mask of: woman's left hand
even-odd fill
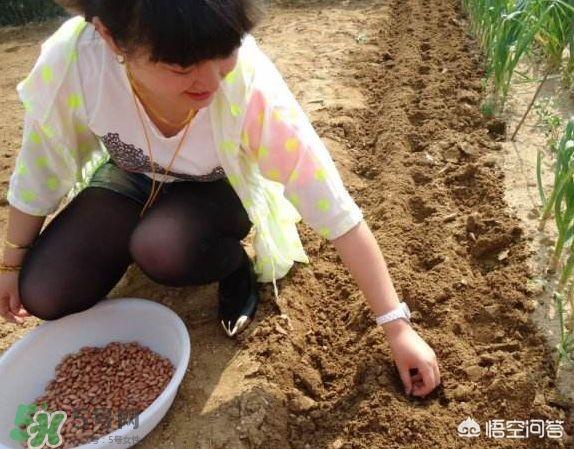
[[[388,323],[391,327],[385,329],[387,333],[391,350],[407,395],[412,395],[424,397],[434,390],[440,383],[440,374],[437,359],[434,351],[418,334],[411,326],[402,320],[397,320],[396,324]],[[411,377],[410,370],[415,368],[419,371]]]

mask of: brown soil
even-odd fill
[[[279,284],[281,301],[274,303],[271,285],[263,285],[263,298],[257,321],[237,343],[227,340],[215,323],[215,285],[182,289],[166,288],[150,282],[133,265],[111,296],[151,297],[174,309],[189,326],[193,347],[191,368],[167,417],[137,448],[268,448],[272,449],[455,448],[566,448],[572,445],[568,404],[555,392],[554,357],[530,317],[533,292],[529,286],[531,251],[519,220],[505,203],[504,174],[493,155],[500,150],[501,124],[482,119],[478,106],[482,97],[480,56],[465,32],[456,0],[371,0],[331,1],[275,6],[256,34],[286,79],[330,149],[350,191],[362,209],[384,253],[398,293],[414,311],[414,327],[438,354],[443,384],[425,399],[406,397],[383,332],[376,327],[365,301],[333,248],[302,224],[300,228],[311,265],[298,265]],[[54,25],[0,32],[0,52],[3,68],[0,127],[4,146],[1,180],[4,189],[20,139],[22,110],[12,89],[31,66],[38,50],[37,43]],[[568,435],[561,439],[494,439],[484,436],[484,425],[491,419],[520,420],[535,419],[564,420]],[[39,322],[31,319],[23,329],[7,323],[0,326],[0,349],[5,349]],[[471,441],[457,436],[457,427],[468,415],[481,424],[483,435]],[[5,227],[6,206],[1,215]]]

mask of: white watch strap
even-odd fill
[[[381,325],[397,319],[401,318],[405,319],[409,324],[410,322],[405,306],[407,303],[401,302],[399,306],[383,315],[376,318],[377,325]]]

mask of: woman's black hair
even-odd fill
[[[59,3],[84,15],[86,21],[91,21],[96,15],[109,30],[117,45],[128,53],[144,49],[149,52],[151,61],[178,65],[186,67],[201,61],[229,56],[234,50],[240,46],[242,37],[253,29],[261,17],[261,10],[256,0],[61,0]]]

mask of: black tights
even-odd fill
[[[121,278],[130,264],[134,261],[146,275],[156,282],[171,286],[201,285],[219,280],[234,274],[246,256],[240,241],[247,235],[251,227],[251,222],[234,190],[224,179],[213,182],[175,182],[159,195],[154,205],[140,218],[141,205],[132,199],[108,189],[97,187],[86,187],[47,225],[25,257],[19,278],[19,291],[22,304],[30,314],[45,320],[52,320],[90,308],[106,296]]]

